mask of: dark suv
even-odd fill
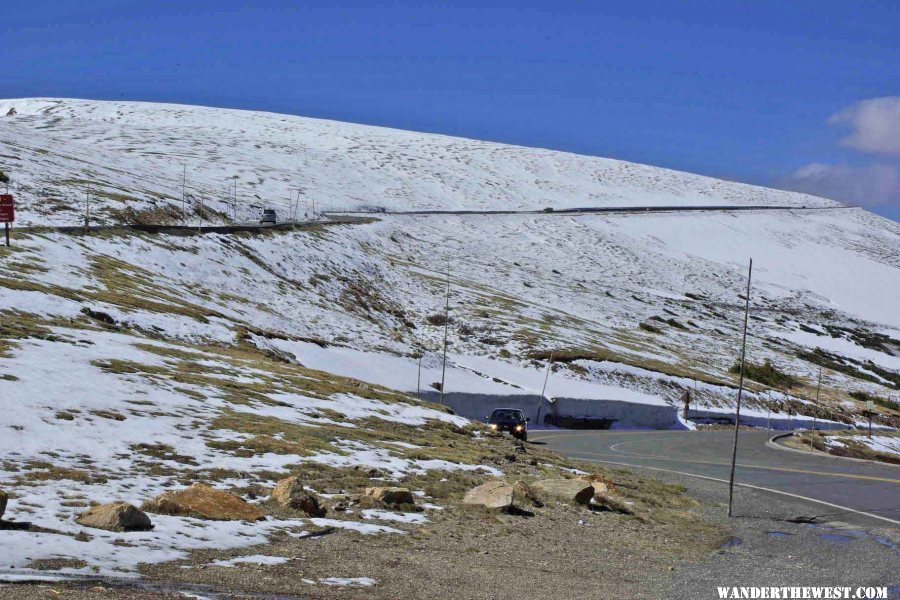
[[[264,209],[261,216],[260,220],[260,224],[274,224],[277,222],[276,213],[275,209]]]
[[[499,408],[494,410],[487,418],[487,422],[491,429],[499,432],[506,431],[518,439],[523,441],[527,441],[527,423],[530,421],[524,415],[522,410],[511,408]]]

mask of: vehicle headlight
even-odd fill
[[[490,428],[494,430],[497,430],[498,427],[497,424],[490,424]]]
[[[523,430],[523,426],[522,425],[518,425],[515,427],[516,431],[521,431]]]

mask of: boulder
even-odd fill
[[[211,487],[203,484],[196,483],[188,488],[176,491],[170,491],[162,493],[155,498],[144,503],[143,510],[153,513],[193,517],[214,520],[239,520],[254,521],[264,518],[262,511],[237,496]]]
[[[2,490],[0,490],[0,519],[3,515],[7,506],[8,500],[8,494]]]
[[[595,490],[591,482],[578,479],[550,479],[540,480],[532,484],[532,488],[540,495],[555,499],[584,505],[588,505],[594,496]]]
[[[625,500],[611,495],[596,495],[591,506],[595,509],[597,509],[625,514],[633,514],[633,512]]]
[[[141,531],[150,531],[153,527],[152,522],[146,514],[129,503],[123,502],[116,502],[92,507],[80,515],[75,521],[82,526],[120,532]]]
[[[593,475],[583,475],[578,478],[591,484],[594,489],[594,494],[595,498],[600,496],[612,494],[613,490],[611,484],[606,482],[601,475],[595,474]]]
[[[526,485],[519,481],[512,484],[502,480],[492,480],[474,488],[467,492],[463,500],[463,504],[484,506],[488,508],[514,512],[518,511],[525,512],[537,504]]]
[[[365,489],[365,495],[370,497],[377,501],[387,505],[398,505],[407,504],[411,505],[415,503],[414,498],[409,489],[400,487],[373,487]]]
[[[320,505],[320,501],[316,495],[304,489],[303,482],[297,477],[289,477],[278,482],[274,488],[272,496],[282,507],[303,511],[310,517],[323,517],[326,513],[326,509]]]
[[[589,481],[590,485],[594,488],[594,497],[609,495],[610,491],[609,486],[605,483],[601,481]]]

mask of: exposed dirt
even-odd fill
[[[684,563],[703,559],[728,537],[722,529],[698,517],[699,505],[678,488],[617,471],[606,471],[602,477],[613,481],[619,495],[636,513],[629,515],[561,503],[542,506],[530,517],[502,514],[450,502],[443,511],[427,510],[428,523],[418,525],[385,521],[381,523],[404,530],[405,534],[364,535],[340,529],[318,537],[300,538],[283,533],[273,536],[268,544],[235,550],[194,552],[188,559],[143,567],[143,574],[152,585],[162,585],[156,591],[102,590],[93,585],[51,585],[66,598],[178,598],[159,589],[216,597],[210,590],[226,593],[223,597],[281,598],[285,597],[338,598],[430,598],[615,597],[624,589],[636,590],[632,597],[641,599],[640,582],[650,573],[664,574]],[[212,561],[259,554],[287,558],[286,562],[274,565],[241,564],[228,567],[211,565]],[[31,585],[0,589],[0,597],[33,598],[57,597],[49,588]],[[370,587],[326,585],[324,578],[372,578],[376,583]]]

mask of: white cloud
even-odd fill
[[[828,123],[849,125],[852,129],[851,133],[840,142],[859,151],[877,154],[900,155],[900,96],[867,99],[842,110],[831,117]]]
[[[860,152],[881,155],[876,161],[856,166],[843,163],[839,164],[809,163],[789,175],[776,180],[776,185],[785,189],[804,192],[870,208],[883,212],[900,211],[900,163],[897,159],[900,155],[900,96],[866,99],[846,108],[829,117],[829,124],[845,126],[849,129],[848,135],[841,140],[841,144]]]
[[[891,205],[900,205],[900,168],[890,164],[878,163],[859,167],[842,164],[833,165],[818,163],[811,163],[800,168],[778,181],[779,187],[826,197],[845,202],[869,207]]]

